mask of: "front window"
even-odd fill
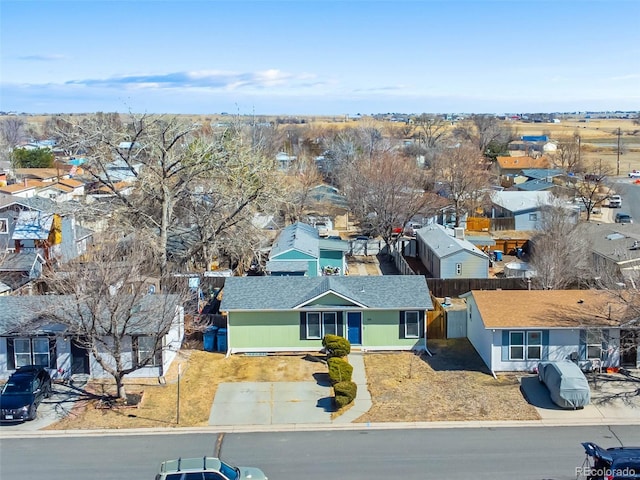
[[[527,334],[527,359],[532,360],[540,360],[542,357],[542,331],[528,331]]]
[[[337,321],[337,314],[334,312],[325,312],[322,314],[323,318],[323,326],[324,330],[323,332],[323,336],[329,334],[336,335],[338,334]]]
[[[462,273],[462,263],[456,263],[456,275],[461,275]]]
[[[602,336],[600,331],[596,330],[587,330],[586,341],[587,359],[601,359],[602,351]]]
[[[8,232],[8,224],[7,219],[2,218],[1,220],[0,218],[0,234],[7,234]]]
[[[156,343],[155,337],[151,336],[138,336],[132,338],[133,349],[136,361],[138,366],[159,366],[162,362],[161,349]]]
[[[510,360],[524,360],[524,332],[510,332],[510,336],[509,355]]]
[[[321,339],[322,337],[321,330],[322,332],[321,323],[321,317],[320,313],[307,313],[307,322],[306,329],[307,327],[306,338],[309,339]]]
[[[50,342],[48,337],[37,337],[33,338],[19,338],[13,339],[14,363],[15,369],[27,365],[36,365],[48,368],[51,362]]]
[[[419,325],[419,312],[415,311],[406,311],[405,314],[405,338],[419,338],[420,334]]]
[[[537,221],[538,219],[537,213],[532,213],[530,214],[529,215],[529,220],[532,221]]]
[[[330,334],[335,335],[343,335],[338,325],[338,312],[308,312],[306,315],[306,339],[321,339],[326,335]]]

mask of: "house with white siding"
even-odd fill
[[[516,371],[534,371],[540,361],[574,360],[583,369],[624,366],[636,368],[640,365],[638,344],[640,340],[637,314],[625,302],[603,290],[530,290],[478,291],[474,290],[461,296],[466,302],[467,309],[466,330],[467,337],[491,372]]]
[[[542,229],[542,213],[544,208],[553,204],[554,198],[551,192],[545,191],[496,191],[491,193],[491,218],[508,218],[513,217],[515,220],[515,230],[528,231]]]
[[[489,257],[472,243],[465,239],[463,228],[450,229],[438,224],[432,224],[416,230],[417,253],[420,259],[429,272],[431,277],[447,279],[452,278],[489,278]]]

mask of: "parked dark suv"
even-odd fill
[[[640,447],[615,447],[605,449],[591,442],[582,443],[586,454],[591,460],[590,466],[586,468],[587,472],[582,472],[583,476],[590,480],[636,480],[640,479]]]
[[[0,393],[0,421],[13,422],[31,420],[35,419],[37,415],[37,409],[42,400],[50,396],[52,389],[51,378],[48,372],[42,366],[29,365],[18,368],[10,377]]]

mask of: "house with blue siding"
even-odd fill
[[[542,223],[542,213],[545,207],[552,206],[554,199],[553,193],[546,191],[496,191],[491,193],[491,218],[504,218],[513,217],[515,220],[515,230],[528,231],[541,229]]]
[[[318,230],[307,224],[298,222],[283,229],[276,239],[272,247],[266,267],[268,274],[274,276],[308,276],[313,277],[325,275],[345,275],[347,264],[345,255],[349,248],[348,243],[340,240],[320,238]]]
[[[601,367],[629,366],[635,368],[640,365],[638,342],[638,319],[632,308],[606,291],[592,290],[536,290],[473,291],[460,296],[466,300],[467,314],[467,337],[491,372],[514,371],[533,371],[541,360],[558,361],[568,359],[577,362],[584,370]]]
[[[424,350],[426,346],[425,312],[434,308],[424,276],[379,276],[272,277],[231,277],[226,280],[220,310],[227,315],[227,353],[258,352],[285,352],[318,351],[322,349],[322,339],[327,333],[346,337],[352,345],[365,350]]]
[[[489,278],[489,257],[471,242],[464,238],[464,228],[449,229],[439,224],[431,224],[416,231],[417,252],[418,256],[433,278]]]

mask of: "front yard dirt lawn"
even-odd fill
[[[368,353],[364,355],[365,367],[373,405],[369,412],[360,417],[356,422],[405,422],[438,421],[499,420],[536,420],[540,418],[534,407],[527,403],[520,391],[518,377],[514,375],[499,375],[497,381],[489,372],[467,339],[429,340],[428,345],[433,357],[406,352],[388,353]]]
[[[166,384],[160,385],[157,379],[129,379],[126,384],[128,394],[141,393],[143,397],[137,406],[106,408],[99,398],[105,393],[114,393],[113,381],[90,382],[84,389],[87,393],[82,400],[77,401],[69,416],[46,428],[50,430],[71,429],[104,429],[202,426],[208,425],[209,414],[218,385],[225,382],[250,382],[313,381],[315,373],[327,374],[326,363],[311,360],[318,358],[310,355],[247,356],[237,355],[226,358],[223,354],[194,350],[182,350],[165,376]],[[178,365],[182,366],[180,384],[180,425],[177,424],[177,379]]]

